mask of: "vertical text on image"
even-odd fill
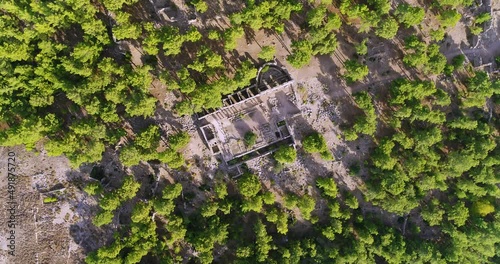
[[[7,224],[8,229],[7,240],[8,254],[15,257],[16,239],[16,213],[17,203],[15,198],[17,177],[16,172],[16,154],[13,152],[8,152],[7,163],[8,163],[7,170],[7,194],[8,196],[6,208],[8,213]]]

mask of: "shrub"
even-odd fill
[[[177,151],[183,148],[189,144],[190,138],[189,134],[188,133],[183,131],[184,132],[180,132],[169,137],[168,140],[170,145],[173,150]]]
[[[487,21],[491,20],[491,16],[490,13],[483,13],[479,15],[478,15],[475,20],[474,23],[477,24],[481,24]]]
[[[368,51],[367,44],[366,46],[367,39],[364,39],[362,42],[357,45],[355,45],[356,52],[357,54],[363,56],[361,55],[366,55]]]
[[[221,37],[219,32],[215,30],[210,30],[208,33],[208,38],[211,40],[217,40],[221,38],[219,37]]]
[[[278,162],[283,163],[292,163],[296,160],[297,154],[295,149],[291,146],[281,146],[275,151],[274,156],[274,157]]]
[[[43,202],[44,204],[57,202],[58,201],[57,197],[45,197],[43,200]]]
[[[443,40],[446,33],[444,29],[443,28],[439,28],[435,30],[431,30],[430,33],[431,39],[435,41],[439,41]]]
[[[350,193],[346,193],[346,196],[344,201],[346,205],[350,208],[355,210],[356,209],[359,207],[359,203],[357,199],[354,195]]]
[[[470,26],[469,29],[473,35],[478,35],[482,33],[483,29],[481,26]]]
[[[286,194],[284,198],[284,207],[290,210],[294,209],[297,205],[298,201],[299,200],[297,196],[293,194]]]
[[[316,180],[316,184],[318,187],[318,188],[322,189],[324,195],[325,195],[331,198],[335,199],[337,195],[338,189],[336,184],[333,178],[317,178]]]
[[[482,200],[484,201],[479,201],[475,202],[474,207],[473,205],[474,212],[478,214],[482,217],[494,212],[495,210],[494,206],[488,201],[486,201]]]
[[[84,187],[84,190],[87,194],[92,195],[98,194],[102,192],[104,190],[99,182],[92,182],[88,184]]]
[[[359,81],[363,79],[368,75],[369,71],[368,67],[365,65],[363,65],[354,60],[349,60],[345,62],[345,67],[346,71],[343,76],[345,77],[347,81],[351,83],[354,82]]]
[[[455,56],[452,60],[452,64],[455,70],[463,68],[463,65],[465,61],[465,56],[463,54],[459,54],[461,55]]]
[[[349,167],[350,174],[353,175],[358,175],[361,169],[360,165],[357,163],[354,164]]]
[[[261,52],[259,52],[258,57],[258,58],[262,59],[266,61],[270,61],[273,59],[275,52],[275,47],[273,46],[263,46]]]
[[[324,138],[321,134],[320,134],[316,132],[314,133],[309,135],[305,137],[302,143],[304,150],[309,153],[320,153],[321,157],[326,160],[332,160],[333,158],[332,154],[329,151]]]
[[[195,8],[196,11],[202,13],[206,12],[208,10],[208,6],[206,2],[202,0],[195,0],[197,1],[193,1],[192,3]]]

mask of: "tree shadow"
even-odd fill
[[[142,21],[140,22],[149,21],[155,21],[162,22],[161,17],[159,17],[156,11],[156,8],[150,1],[146,0],[141,0],[136,3],[132,5],[124,5],[123,8],[124,11],[129,13],[132,14],[131,18],[135,21]]]
[[[339,73],[338,68],[336,64],[330,55],[319,55],[315,57],[318,59],[318,60],[321,72],[326,75],[331,76],[336,76],[337,78],[340,76]],[[338,69],[337,70],[337,71],[334,70]]]
[[[366,56],[366,64],[369,69],[369,74],[368,76],[370,80],[369,83],[373,85],[376,85],[399,78],[400,78],[400,74],[399,74],[392,68],[391,63],[403,57],[401,52],[393,42],[385,41],[375,47],[371,48]]]
[[[346,98],[351,96],[351,93],[347,89],[346,83],[340,72],[338,67],[330,55],[321,55],[316,57],[319,62],[321,73],[316,76],[317,80],[326,88],[325,94],[331,101],[335,101]]]
[[[277,99],[278,105],[278,110],[281,114],[283,116],[292,116],[300,113],[300,109],[297,106],[297,105],[290,100],[290,94],[287,94],[282,90],[275,93],[275,98]],[[294,96],[293,93],[292,91],[292,96]]]
[[[244,35],[246,42],[247,45],[249,45],[253,42],[256,42],[257,44],[256,38],[255,40],[256,35],[255,31],[251,28],[247,26],[245,26],[243,27],[244,31]]]
[[[244,53],[244,57],[247,61],[248,60],[252,62],[252,64],[257,65],[261,64],[256,60],[247,52]]]
[[[298,20],[301,18],[296,18],[297,14],[292,14],[291,18],[293,19],[291,21],[287,20],[283,21],[284,27],[284,32],[280,34],[274,33],[278,39],[279,37],[281,42],[283,40],[282,35],[284,34],[291,40],[298,40],[299,38],[299,32],[301,31],[295,31],[291,29],[294,28],[294,24],[299,25],[301,25],[293,22],[293,21]]]
[[[161,128],[164,130],[168,130],[168,128],[173,128],[174,131],[180,131],[183,129],[183,125],[179,122],[179,118],[174,115],[172,111],[169,111],[162,107],[157,107],[155,112],[154,119],[155,123]]]
[[[245,134],[253,130],[251,129],[250,125],[243,119],[245,118],[238,118],[234,120],[233,121],[233,126],[239,137],[239,139],[240,139],[244,138]],[[229,139],[231,139],[230,137]]]
[[[84,108],[78,105],[68,98],[65,93],[61,92],[54,95],[54,101],[56,102],[47,107],[47,112],[56,114],[57,117],[58,115],[63,121],[62,127],[68,126],[76,120],[82,120],[86,118],[88,114],[84,110]]]
[[[139,117],[131,117],[127,119],[127,120],[131,127],[133,132],[136,134],[137,134],[143,131],[148,127],[155,124],[155,123],[154,119],[150,118],[145,118],[141,116],[137,116]]]

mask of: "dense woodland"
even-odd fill
[[[193,192],[184,192],[187,183],[161,184],[161,189],[148,198],[141,194],[141,178],[129,175],[110,187],[91,180],[85,187],[85,192],[99,201],[99,210],[92,220],[96,227],[105,228],[116,219],[116,212],[124,207],[132,207],[111,242],[88,253],[85,263],[178,263],[188,261],[202,263],[500,263],[500,154],[498,105],[500,101],[500,81],[466,64],[463,55],[448,62],[438,48],[447,30],[455,26],[466,10],[474,9],[475,3],[469,0],[425,0],[425,6],[414,6],[401,1],[375,0],[308,1],[282,0],[244,1],[239,11],[227,14],[231,23],[225,28],[180,27],[174,23],[158,25],[151,17],[140,17],[135,13],[150,2],[137,0],[53,1],[6,0],[0,3],[0,146],[24,145],[27,150],[44,151],[50,156],[66,155],[73,167],[100,162],[105,151],[116,153],[125,168],[143,162],[165,163],[170,170],[189,170],[182,153],[190,139],[188,132],[176,131],[164,136],[156,123],[133,132],[127,124],[132,119],[152,120],[156,111],[162,107],[179,117],[222,106],[221,97],[250,84],[257,74],[257,66],[253,61],[229,59],[240,39],[250,32],[264,30],[272,34],[284,34],[292,21],[301,27],[285,60],[295,68],[307,66],[315,55],[332,55],[337,48],[337,35],[349,29],[366,40],[353,44],[358,54],[345,61],[341,74],[348,85],[365,80],[370,73],[364,61],[368,50],[367,38],[383,41],[397,40],[402,44],[403,64],[420,78],[402,76],[380,92],[364,91],[352,95],[352,102],[361,114],[343,126],[343,139],[351,142],[368,138],[374,145],[369,158],[351,166],[351,175],[364,181],[359,190],[349,191],[327,175],[310,175],[317,184],[304,193],[288,193],[279,199],[250,170],[237,179],[228,179],[222,172],[202,186],[204,201],[187,211],[185,204],[197,199]],[[320,156],[325,163],[335,160],[320,132],[305,136],[297,151],[292,147],[281,147],[272,156],[280,169],[294,162],[301,153]],[[168,107],[160,103],[150,92],[152,81],[157,79],[178,95],[178,100]],[[144,65],[132,64],[131,55],[118,48],[125,41],[142,48]],[[193,0],[187,2],[199,15],[207,14],[214,1]],[[488,14],[478,14],[469,30],[474,36],[481,33],[483,24],[492,19]],[[416,30],[426,16],[434,16],[440,26],[425,32]],[[262,61],[272,60],[276,47],[264,46],[258,56]],[[453,87],[443,87],[428,77],[448,77]],[[397,224],[384,220],[383,214],[398,216]],[[244,144],[255,144],[255,136],[247,135]],[[366,204],[378,210],[364,210]]]

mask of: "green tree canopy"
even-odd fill
[[[309,153],[320,153],[321,157],[326,160],[331,160],[334,158],[329,150],[325,140],[323,136],[316,132],[306,136],[305,136],[302,142],[302,145],[305,151]]]
[[[259,58],[265,60],[265,61],[269,61],[273,60],[274,56],[276,52],[275,47],[273,46],[263,46],[261,50],[258,55]]]
[[[363,65],[354,60],[347,60],[345,63],[345,72],[343,75],[349,83],[350,82],[354,82],[362,80],[368,75],[369,71],[368,67],[365,65]]]
[[[457,11],[452,9],[448,10],[445,10],[441,11],[438,17],[438,19],[442,27],[448,28],[453,27],[456,25],[461,18],[461,14]]]
[[[405,27],[410,28],[408,27],[419,25],[423,20],[425,16],[425,12],[423,8],[419,7],[415,7],[405,3],[403,4],[399,4],[396,9],[394,13],[399,22],[403,24]]]
[[[297,154],[295,148],[291,146],[287,146],[283,145],[284,146],[280,146],[274,153],[274,158],[279,162],[284,164],[287,163],[292,163],[296,160]]]

